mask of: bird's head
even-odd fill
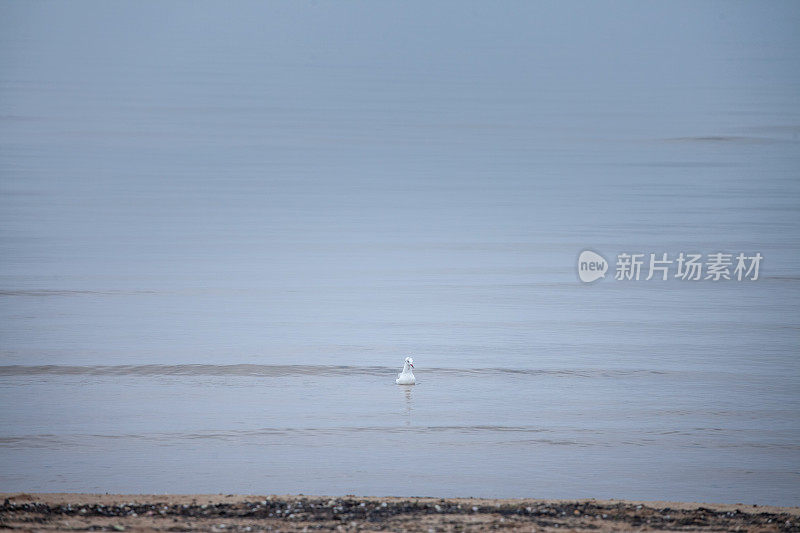
[[[414,367],[413,363],[413,359],[410,357],[406,357],[404,361],[412,368]]]

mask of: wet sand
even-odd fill
[[[602,500],[467,499],[346,497],[303,496],[176,495],[24,494],[1,494],[0,527],[32,531],[58,530],[127,531],[308,531],[319,530],[358,531],[480,531],[489,530],[518,531],[648,531],[661,530],[684,531],[800,531],[800,508],[768,506]]]

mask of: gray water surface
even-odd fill
[[[11,2],[0,4],[0,484],[7,491],[279,493],[696,500],[800,505],[800,39],[798,3],[405,3]],[[613,261],[618,253],[762,253],[764,261],[757,281],[615,281],[612,274],[590,286],[578,282],[575,259],[587,247]],[[409,353],[415,360],[418,386],[398,387],[393,381]]]

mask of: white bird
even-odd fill
[[[406,357],[404,360],[404,366],[402,372],[398,376],[396,383],[399,385],[413,385],[416,383],[414,375],[412,371],[413,367],[413,359],[410,357]]]

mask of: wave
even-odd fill
[[[217,441],[266,445],[295,445],[299,442],[318,442],[317,439],[331,438],[340,439],[361,438],[371,434],[380,439],[397,435],[416,435],[439,440],[440,445],[461,446],[476,442],[470,436],[485,445],[512,446],[567,446],[590,447],[654,446],[727,449],[725,448],[750,448],[800,451],[800,445],[783,431],[771,432],[768,439],[764,431],[748,430],[744,439],[740,429],[718,430],[711,428],[698,428],[673,432],[660,429],[621,432],[617,429],[567,428],[550,428],[539,426],[443,425],[439,426],[341,426],[300,428],[294,427],[268,427],[246,430],[217,429],[180,432],[30,434],[0,436],[0,448],[8,449],[82,447],[123,442],[148,442],[161,445],[179,443],[183,441]],[[450,440],[457,435],[468,440]]]
[[[244,364],[219,365],[205,364],[185,364],[171,365],[150,364],[146,365],[9,365],[0,366],[0,376],[72,375],[109,376],[242,376],[267,377],[302,376],[331,376],[354,375],[382,376],[397,372],[397,368],[385,366],[315,365],[278,365]],[[491,367],[485,368],[460,368],[434,367],[418,370],[426,375],[471,376],[504,375],[533,376],[555,376],[592,378],[599,377],[618,377],[642,375],[662,375],[675,374],[677,372],[651,369],[535,369]]]

